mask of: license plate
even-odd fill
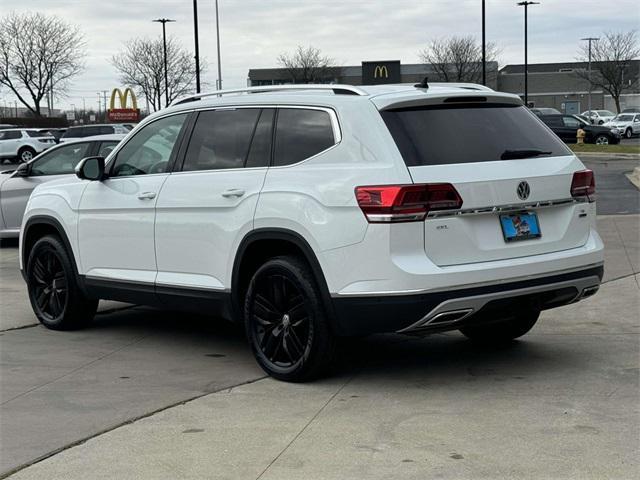
[[[541,232],[536,213],[517,213],[515,214],[508,214],[500,215],[500,221],[504,238],[506,242],[511,242],[532,239],[541,237]]]

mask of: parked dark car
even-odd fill
[[[576,143],[577,133],[578,129],[582,128],[585,132],[585,143],[604,144],[616,144],[620,142],[620,133],[608,127],[593,125],[584,122],[580,117],[572,115],[561,115],[542,115],[538,117],[555,133],[566,143]]]

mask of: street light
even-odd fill
[[[194,27],[195,49],[195,57],[196,79],[196,93],[200,93],[201,89],[200,84],[200,77],[199,54],[199,44],[198,23],[197,0],[193,0],[193,7]]]
[[[582,41],[588,41],[588,105],[589,119],[591,120],[592,101],[591,94],[591,87],[592,89],[591,80],[591,53],[592,41],[598,41],[600,38],[592,37],[581,38]]]
[[[541,3],[539,2],[527,1],[517,2],[518,6],[524,6],[524,57],[525,61],[524,68],[524,102],[528,107],[528,47],[527,43],[528,15],[528,5],[535,5]]]
[[[482,84],[486,86],[486,45],[485,24],[485,0],[482,0]]]
[[[167,60],[167,56],[166,33],[166,29],[165,27],[166,23],[175,22],[175,20],[164,18],[156,19],[151,21],[153,22],[162,23],[163,38],[164,60],[164,66],[165,88],[165,99],[166,101],[165,106],[168,107],[169,105],[169,93],[168,91],[169,87],[168,83]]]
[[[217,81],[218,85],[218,89],[222,90],[222,82],[221,65],[220,42],[219,14],[218,4],[218,0],[215,0],[216,22],[217,49],[218,76],[218,80]]]

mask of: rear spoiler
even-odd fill
[[[497,92],[480,90],[474,91],[468,91],[456,92],[440,95],[430,95],[427,93],[419,91],[409,93],[405,92],[399,94],[379,95],[370,99],[380,111],[394,109],[410,108],[414,107],[440,105],[468,103],[479,104],[494,104],[525,105],[519,96]]]

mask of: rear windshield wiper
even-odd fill
[[[518,159],[530,158],[539,156],[544,155],[549,155],[553,153],[550,151],[545,151],[534,149],[519,149],[517,150],[505,150],[501,156],[501,160]]]

